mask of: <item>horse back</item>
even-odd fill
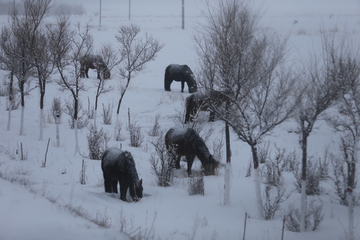
[[[167,66],[165,70],[165,78],[168,78],[172,80],[179,81],[185,81],[185,79],[189,77],[192,73],[193,74],[192,70],[187,65],[171,64]]]
[[[131,155],[129,152],[120,150],[121,149],[115,148],[114,147],[106,150],[103,155],[101,165],[103,172],[109,176],[110,177],[115,179],[120,180],[121,177],[127,175],[127,171],[135,169],[135,164]]]
[[[195,132],[196,135],[196,133],[193,129],[189,128],[187,129],[178,127],[174,127],[169,129],[165,136],[165,143],[168,150],[171,150],[171,148],[174,148],[175,153],[181,156],[194,155],[195,155],[192,144],[192,140],[191,133]]]

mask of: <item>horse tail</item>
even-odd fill
[[[190,120],[190,116],[193,112],[194,108],[194,96],[193,94],[189,96],[186,99],[185,105],[186,107],[185,119],[185,123],[188,123]]]
[[[164,90],[167,91],[171,91],[170,87],[172,80],[170,74],[170,66],[172,65],[170,65],[166,67],[164,77]]]

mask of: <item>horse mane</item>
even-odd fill
[[[189,74],[190,78],[187,78],[187,84],[190,86],[188,87],[192,86],[197,85],[196,81],[193,76],[194,76],[194,74],[188,65],[184,64],[186,65],[182,65],[182,71],[183,71]]]
[[[211,155],[204,141],[194,129],[190,128],[189,128],[187,132],[187,134],[186,139],[190,142],[192,146],[194,151],[199,159],[202,163],[202,164],[207,163],[209,163],[209,160]]]
[[[124,156],[125,160],[125,166],[127,170],[127,175],[129,180],[128,183],[132,183],[134,182],[137,184],[139,182],[139,178],[136,170],[135,163],[135,162],[130,152],[126,151],[123,151]]]

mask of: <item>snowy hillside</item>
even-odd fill
[[[284,172],[286,191],[292,194],[281,206],[274,219],[266,221],[258,218],[255,200],[254,176],[246,177],[251,157],[251,147],[237,139],[235,134],[231,133],[232,164],[230,206],[224,206],[224,168],[220,169],[218,175],[205,177],[205,195],[189,195],[186,164],[182,162],[182,169],[177,171],[172,187],[157,187],[156,177],[151,168],[150,160],[155,151],[153,143],[158,137],[149,135],[158,115],[161,130],[165,132],[175,125],[182,125],[185,111],[185,100],[188,95],[187,85],[183,94],[179,82],[172,82],[171,92],[164,92],[164,73],[166,66],[172,63],[189,65],[196,75],[198,71],[198,57],[194,49],[194,36],[204,22],[205,0],[185,0],[185,29],[181,29],[181,0],[131,0],[131,21],[129,21],[129,1],[102,0],[101,24],[100,26],[99,1],[82,0],[78,1],[60,0],[58,4],[82,10],[83,15],[72,15],[71,22],[85,24],[89,22],[94,26],[91,30],[94,41],[94,51],[99,50],[102,44],[110,43],[117,48],[118,44],[115,37],[120,26],[135,23],[141,27],[141,33],[151,35],[165,45],[154,60],[148,63],[142,72],[132,80],[121,105],[119,117],[122,124],[122,141],[114,141],[114,125],[117,105],[120,95],[120,76],[114,68],[109,83],[114,89],[100,97],[97,125],[111,137],[107,147],[119,147],[130,152],[134,158],[139,177],[143,179],[144,197],[138,202],[122,202],[117,194],[104,192],[103,178],[100,161],[88,159],[87,128],[79,130],[80,154],[75,154],[75,141],[74,130],[70,128],[68,115],[63,113],[60,126],[60,147],[56,147],[56,126],[50,112],[54,97],[60,97],[63,105],[72,97],[68,91],[60,91],[55,81],[60,75],[55,71],[51,77],[53,81],[46,86],[45,109],[46,119],[43,140],[39,141],[39,91],[37,87],[26,95],[24,135],[19,135],[21,108],[12,111],[11,129],[7,131],[8,110],[6,112],[7,98],[3,95],[0,99],[0,240],[21,239],[105,239],[129,239],[127,235],[151,239],[243,239],[245,214],[247,214],[245,239],[281,239],[283,216],[290,205],[300,206],[300,194],[294,190],[294,175],[290,172]],[[288,36],[289,52],[287,56],[289,61],[306,59],[312,51],[320,50],[321,39],[320,28],[350,35],[354,42],[360,42],[360,2],[356,0],[257,0],[251,2],[252,8],[261,14],[260,27],[276,32],[282,36]],[[336,201],[333,187],[330,180],[322,184],[323,193],[309,199],[315,199],[322,204],[324,219],[317,230],[300,233],[285,230],[284,239],[297,240],[344,239],[347,223],[347,208]],[[326,148],[337,149],[338,137],[324,121],[319,121],[309,138],[308,147],[309,154],[317,159],[322,158]],[[288,153],[295,151],[300,161],[299,136],[293,132],[295,123],[291,121],[279,126],[264,143],[270,143],[271,153],[276,151],[274,147],[285,148]],[[225,148],[224,123],[220,121],[207,122],[208,113],[202,112],[201,116],[204,120],[201,137],[211,132],[206,140],[210,152],[214,153],[216,147],[223,142],[221,163],[225,163]],[[84,82],[88,90],[79,93],[84,109],[94,105],[96,89],[96,71],[90,70],[90,78]],[[127,130],[128,110],[140,128],[144,138],[140,147],[131,147],[129,134]],[[103,104],[113,106],[112,125],[105,125],[101,115]],[[360,209],[356,206],[354,216],[356,239],[360,239]],[[0,15],[0,26],[8,25],[8,15]],[[80,183],[83,160],[85,164],[85,184]],[[199,160],[195,160],[192,171],[200,170],[201,164]],[[7,72],[0,71],[1,83],[7,78]],[[55,21],[54,15],[49,15],[44,21]],[[29,87],[36,87],[36,81],[32,81]],[[46,154],[47,143],[50,138],[49,150]],[[20,160],[21,150],[26,159]],[[46,167],[41,167],[46,156]],[[360,193],[359,184],[355,192]]]

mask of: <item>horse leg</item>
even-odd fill
[[[128,187],[127,183],[123,180],[119,181],[120,183],[120,199],[124,201],[127,201],[126,196],[127,191]]]
[[[191,123],[192,119],[191,117],[192,113],[191,108],[188,106],[186,110],[185,119],[185,123],[184,121],[185,124],[189,122],[190,121]]]
[[[190,155],[186,156],[187,162],[187,167],[188,177],[191,177],[192,174],[191,171],[192,166],[195,156],[188,156]]]
[[[181,92],[183,93],[184,88],[185,84],[185,81],[181,80]]]
[[[165,91],[171,91],[170,86],[173,80],[165,76],[164,83],[164,87]]]
[[[181,157],[180,155],[176,157],[178,158],[175,159],[175,168],[177,169],[181,169],[180,163]]]
[[[89,67],[86,67],[85,72],[86,77],[89,78],[88,74],[89,70]]]
[[[111,178],[104,173],[103,172],[104,182],[105,192],[110,193],[114,192],[113,191],[112,186],[112,178]]]
[[[113,178],[111,183],[112,187],[112,192],[117,193],[118,193],[117,184],[118,186],[118,180],[114,179]]]

